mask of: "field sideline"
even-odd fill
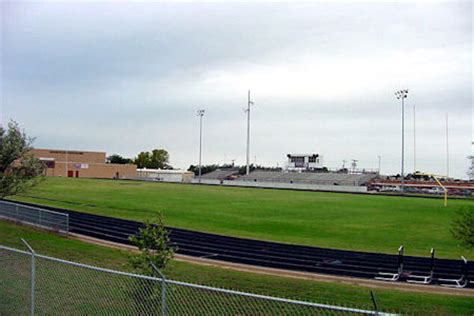
[[[22,196],[15,196],[10,199],[71,209],[91,213],[137,220],[152,219],[158,210],[164,213],[166,225],[233,236],[325,247],[375,252],[394,253],[400,244],[405,245],[407,255],[417,255],[426,256],[431,247],[436,247],[438,257],[457,258],[462,254],[469,258],[474,253],[459,247],[449,231],[454,211],[465,206],[474,206],[474,200],[451,200],[445,209],[440,199],[408,198],[332,193],[256,189],[141,182],[135,181],[49,178]]]
[[[428,293],[409,292],[385,289],[376,289],[359,286],[303,280],[244,272],[234,271],[222,268],[204,266],[176,260],[172,260],[163,272],[169,278],[188,282],[262,294],[323,303],[371,309],[370,290],[374,291],[380,310],[412,314],[449,315],[470,315],[474,309],[474,302],[471,297]],[[51,233],[25,226],[21,226],[6,222],[0,220],[0,244],[21,249],[25,249],[20,238],[25,238],[38,253],[73,261],[120,270],[128,270],[127,262],[128,252],[123,250],[109,248],[62,237]]]

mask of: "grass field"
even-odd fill
[[[371,308],[371,303],[369,297],[370,288],[330,283],[318,282],[255,274],[199,265],[173,260],[164,271],[168,278],[226,288],[263,294],[324,303],[350,306]],[[23,249],[20,238],[25,238],[38,253],[49,255],[69,260],[121,270],[128,270],[126,265],[128,253],[122,250],[112,249],[62,237],[57,235],[22,226],[0,221],[0,244]],[[430,294],[380,289],[373,289],[379,305],[384,311],[395,311],[410,314],[450,315],[468,315],[474,313],[474,300],[470,297]]]
[[[404,244],[408,255],[428,255],[429,248],[436,247],[438,257],[458,258],[462,254],[470,258],[473,253],[459,247],[449,231],[454,211],[464,206],[474,206],[474,200],[451,200],[445,209],[441,200],[435,199],[311,192],[222,187],[128,181],[61,178],[49,178],[22,196],[11,197],[15,199],[87,212],[136,220],[152,219],[158,210],[164,213],[166,225],[228,235],[299,244],[355,250],[394,253],[400,244]]]

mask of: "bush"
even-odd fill
[[[466,207],[461,209],[456,212],[452,223],[451,232],[454,238],[460,241],[461,245],[469,249],[474,249],[474,207]]]
[[[134,235],[129,237],[131,244],[137,247],[141,251],[137,254],[130,255],[129,264],[133,269],[137,273],[153,276],[155,272],[152,265],[153,264],[159,269],[164,269],[169,260],[174,256],[175,249],[169,245],[169,234],[165,227],[161,213],[158,213],[157,219],[153,221],[146,221],[144,227],[140,228],[137,236]]]

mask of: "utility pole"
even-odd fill
[[[200,120],[200,129],[199,148],[199,156],[198,175],[199,183],[201,183],[202,164],[202,124],[203,118],[205,111],[206,110],[202,109],[197,111],[197,116],[199,116]]]
[[[247,109],[245,110],[247,114],[247,137],[246,156],[246,174],[248,175],[250,172],[250,111],[251,105],[255,104],[253,103],[255,102],[251,101],[250,93],[251,93],[249,89],[248,94],[248,100]]]
[[[404,99],[407,98],[408,90],[406,89],[404,90],[400,90],[394,93],[396,94],[397,99],[401,99],[402,109],[402,137],[401,161],[401,184],[400,189],[401,193],[404,193]]]
[[[351,168],[352,166],[352,173],[355,174],[357,166],[357,161],[359,160],[352,159]]]

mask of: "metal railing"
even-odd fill
[[[166,279],[162,274],[159,278],[111,270],[50,257],[35,253],[35,251],[25,243],[30,251],[24,251],[0,245],[0,314],[37,314],[54,315],[58,314],[97,315],[111,314],[130,315],[294,315],[343,314],[388,315],[374,311],[300,301],[248,293],[211,287]]]
[[[44,209],[3,200],[0,200],[0,218],[5,218],[11,220],[34,225],[66,233],[66,235],[69,231],[69,215],[65,213],[56,212]]]

